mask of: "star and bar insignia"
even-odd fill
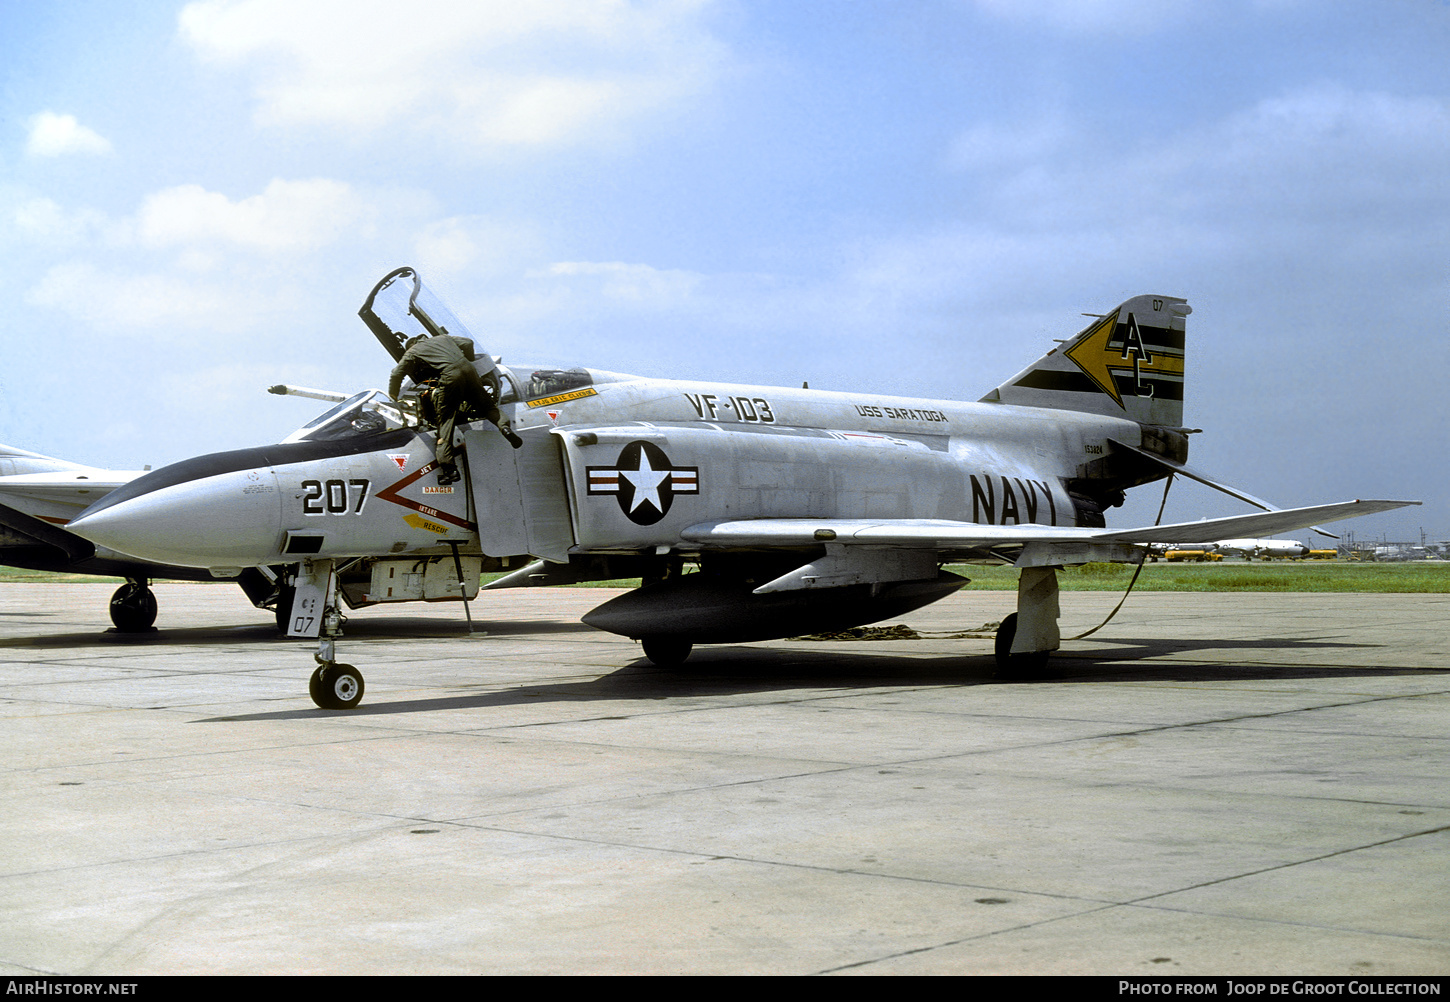
[[[636,439],[623,447],[614,466],[586,466],[588,495],[614,495],[626,517],[637,524],[650,525],[662,519],[669,510],[676,494],[699,494],[698,466],[675,466],[657,445]]]

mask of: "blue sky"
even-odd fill
[[[311,404],[264,394],[278,381],[350,390],[385,384],[389,361],[355,316],[365,292],[390,268],[411,263],[504,361],[584,364],[645,374],[974,400],[1100,312],[1137,293],[1184,295],[1190,302],[1187,408],[1195,465],[1285,505],[1364,497],[1420,497],[1426,507],[1344,523],[1362,536],[1450,538],[1446,389],[1450,350],[1450,3],[1275,0],[949,0],[913,2],[378,2],[0,3],[0,253],[7,275],[0,374],[0,441],[96,465],[125,468],[277,440],[312,415]],[[1197,488],[1174,489],[1170,520],[1238,510]],[[1114,521],[1151,520],[1158,494],[1136,501]]]

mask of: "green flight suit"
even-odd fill
[[[433,381],[432,401],[438,420],[436,455],[441,467],[454,466],[453,436],[457,421],[483,417],[498,426],[501,416],[494,398],[482,381],[470,358],[473,346],[470,340],[450,335],[426,338],[410,346],[392,372],[389,384],[389,395],[396,400],[405,375],[420,385],[429,380]]]

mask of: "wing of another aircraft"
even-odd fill
[[[34,545],[52,548],[66,561],[73,562],[88,559],[96,553],[94,544],[45,521],[4,504],[0,504],[0,550],[27,547]]]
[[[65,461],[0,444],[0,563],[7,563],[6,554],[20,549],[33,559],[44,548],[51,548],[59,560],[70,562],[86,559],[95,554],[95,546],[62,528],[86,508],[118,487],[140,476],[142,471],[105,470]]]
[[[235,579],[254,606],[267,608],[282,598],[271,568],[249,567],[227,574],[213,574],[209,569],[135,557],[95,544],[71,531],[70,526],[86,510],[146,474],[148,470],[120,471],[87,466],[0,444],[0,564],[37,570],[124,577],[126,582],[111,599],[111,619],[122,633],[151,630],[158,607],[149,582],[155,578],[186,580]],[[288,437],[287,441],[318,440],[401,423],[402,415],[386,401],[377,401],[380,389],[351,394],[278,384],[268,391],[326,400],[336,405]]]

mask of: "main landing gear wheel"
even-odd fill
[[[113,594],[110,603],[110,616],[117,630],[123,633],[137,633],[149,631],[157,616],[158,607],[155,595],[144,582],[129,580]]]
[[[355,667],[345,664],[321,665],[312,675],[309,682],[309,693],[315,704],[324,709],[350,709],[360,704],[364,691],[363,675]]]
[[[689,642],[675,637],[663,636],[642,638],[643,653],[653,664],[663,667],[671,667],[681,664],[689,657],[693,645]]]
[[[1044,669],[1050,656],[1050,651],[1041,651],[1012,654],[1011,649],[1016,632],[1018,616],[1013,612],[1001,622],[995,637],[995,654],[998,677],[1009,678],[1035,675]]]

